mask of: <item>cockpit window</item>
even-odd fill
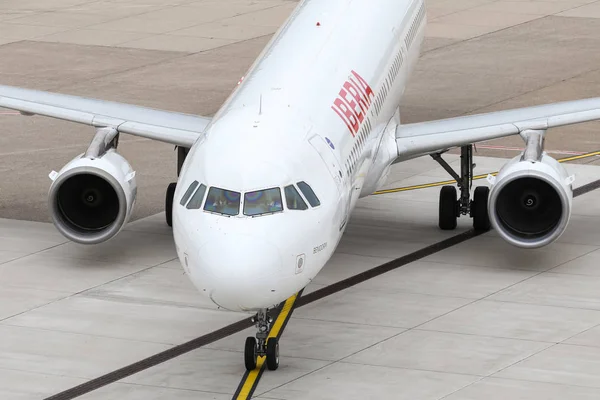
[[[203,184],[202,183],[191,199],[187,205],[186,209],[200,209],[206,190],[207,187]]]
[[[320,205],[320,202],[316,195],[312,189],[306,182],[302,181],[297,183],[298,186],[312,207],[316,207]]]
[[[244,193],[244,201],[243,214],[249,216],[255,216],[283,211],[281,193],[279,188],[273,188],[269,189]]]
[[[182,206],[185,205],[188,200],[193,193],[196,188],[199,184],[199,182],[197,181],[193,181],[192,183],[186,191],[181,200],[180,203]]]
[[[284,191],[286,199],[286,204],[288,209],[293,210],[306,210],[308,207],[305,202],[300,195],[294,185],[289,185],[284,188]]]
[[[240,201],[241,194],[238,192],[226,190],[214,187],[210,187],[207,199],[203,210],[216,213],[231,216],[239,215]]]

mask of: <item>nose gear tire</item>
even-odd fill
[[[439,227],[443,230],[454,230],[457,226],[457,218],[458,210],[457,191],[455,186],[443,186],[440,191],[439,206]]]
[[[245,366],[248,371],[251,371],[255,369],[257,365],[257,343],[256,338],[252,337],[247,337],[246,339],[244,353]]]
[[[266,358],[267,366],[269,370],[276,370],[279,365],[279,347],[278,338],[272,337],[267,340],[266,353]]]
[[[166,222],[168,226],[172,227],[172,213],[174,197],[176,187],[176,183],[170,183],[168,186],[166,193],[165,204],[165,212]]]

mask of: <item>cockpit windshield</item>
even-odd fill
[[[244,201],[243,214],[249,216],[255,216],[283,211],[281,192],[279,188],[272,188],[263,190],[244,193]]]
[[[206,186],[203,184],[201,184],[198,189],[191,198],[189,202],[186,207],[188,209],[200,209],[206,190]]]
[[[186,191],[180,202],[181,205],[184,206],[192,195],[199,184],[199,182],[197,181],[193,181],[192,183]]]
[[[277,187],[243,193],[243,215],[252,217],[280,212],[284,212],[284,200],[287,210],[309,210],[309,203],[311,208],[318,207],[320,202],[313,190],[305,181],[297,182],[297,186],[293,184],[284,187],[282,192],[281,188]],[[181,199],[180,204],[190,210],[203,208],[207,212],[230,216],[236,216],[240,214],[242,198],[242,193],[211,186],[207,191],[207,186],[193,180]]]
[[[320,202],[316,195],[312,189],[306,182],[302,181],[301,182],[297,182],[297,184],[300,189],[312,207],[316,207],[320,205]]]
[[[234,216],[239,214],[241,194],[238,192],[226,190],[215,187],[210,187],[207,198],[204,206],[204,210],[207,211],[230,216]]]
[[[284,188],[285,195],[287,208],[291,210],[304,210],[309,209],[305,202],[300,195],[294,185],[289,185]]]

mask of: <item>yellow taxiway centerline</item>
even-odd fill
[[[442,181],[403,187],[382,190],[374,192],[373,195],[378,195],[394,193],[428,188],[446,185],[451,185],[457,182],[453,180]],[[575,156],[559,159],[558,162],[562,163],[596,156],[600,156],[600,151],[592,152]],[[497,175],[498,171],[492,173],[486,174],[477,175],[473,177],[473,180],[478,180],[486,178],[489,175]]]
[[[235,400],[248,400],[256,387],[264,369],[265,357],[258,357],[257,361],[257,365],[255,369],[246,373],[240,386],[241,388],[236,393],[233,398]],[[298,293],[287,299],[277,318],[272,326],[268,336],[268,338],[276,337],[278,338],[282,332],[282,328],[289,316],[298,297]]]

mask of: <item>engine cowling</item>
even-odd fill
[[[85,244],[97,244],[108,240],[120,232],[131,216],[137,193],[137,186],[135,178],[135,173],[128,161],[114,150],[110,149],[100,157],[87,157],[83,154],[77,157],[70,162],[57,173],[53,172],[49,175],[53,181],[49,193],[49,208],[54,224],[63,235],[74,242]]]
[[[489,197],[488,207],[491,224],[503,239],[516,246],[526,248],[535,248],[547,245],[558,239],[566,229],[571,213],[573,193],[571,185],[573,181],[563,166],[554,159],[544,154],[539,161],[524,161],[521,155],[517,156],[504,166],[492,182],[492,186]]]

